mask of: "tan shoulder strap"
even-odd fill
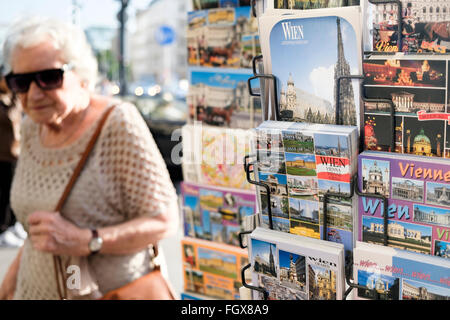
[[[62,208],[69,195],[71,190],[82,170],[89,156],[89,155],[95,144],[109,115],[115,107],[115,104],[106,110],[102,116],[99,123],[84,152],[71,177],[54,211],[59,212]],[[62,300],[67,299],[67,291],[65,277],[65,273],[63,265],[60,256],[53,255],[54,268],[57,287],[59,298]]]
[[[98,137],[100,134],[104,124],[106,121],[110,113],[111,113],[115,106],[111,106],[106,110],[102,116],[98,125],[95,132],[91,138],[83,154],[68,183],[54,211],[57,212],[61,210],[71,190],[82,170],[90,153],[94,146]]]

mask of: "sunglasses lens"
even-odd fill
[[[54,69],[56,70],[47,70],[40,72],[36,73],[36,80],[39,86],[43,89],[53,89],[58,88],[62,85],[63,79],[63,71],[58,69]]]
[[[10,90],[17,93],[23,93],[28,91],[32,78],[32,77],[25,75],[11,75],[5,77],[6,82]]]

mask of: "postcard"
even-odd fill
[[[210,297],[222,299],[239,300],[239,289],[242,285],[241,275],[240,271],[248,262],[248,256],[246,250],[231,246],[211,242],[203,240],[184,237],[181,242],[184,279],[184,290],[190,293],[196,293]]]
[[[450,289],[448,276],[450,269],[450,261],[438,257],[426,256],[399,249],[357,242],[354,254],[355,259],[354,264],[354,279],[361,287],[353,290],[354,299],[389,300],[450,300]]]
[[[256,214],[256,196],[254,192],[196,184],[183,181],[181,185],[181,189],[183,216],[184,235],[188,236],[236,246],[240,246],[239,239],[239,234],[243,229],[244,220],[248,217]]]
[[[325,242],[321,240],[316,240],[288,234],[281,234],[275,231],[257,228],[250,234],[249,258],[252,272],[252,282],[265,289],[270,299],[277,300],[331,300],[342,299],[344,287],[344,269],[343,246],[334,246],[324,249]],[[254,298],[261,299],[261,293],[255,291]]]
[[[261,47],[264,58],[264,70],[276,76],[277,86],[276,96],[272,99],[278,101],[280,120],[313,123],[355,125],[359,125],[361,121],[359,90],[358,82],[350,79],[341,79],[338,85],[338,78],[360,73],[362,69],[361,53],[360,26],[359,21],[360,17],[359,6],[338,8],[297,11],[293,10],[283,15],[267,15],[260,18]],[[339,96],[335,95],[339,84]],[[339,104],[337,120],[336,104]]]
[[[329,127],[324,125],[279,121],[265,121],[257,128],[254,136],[257,141],[257,156],[258,181],[267,185],[270,191],[270,203],[268,203],[267,188],[257,187],[262,224],[265,228],[269,226],[269,207],[271,211],[273,228],[277,230],[322,240],[326,234],[328,240],[344,244],[347,256],[351,254],[355,237],[353,233],[353,219],[356,214],[356,201],[349,197],[351,193],[350,184],[353,176],[356,172],[356,158],[355,154],[357,127],[333,126]],[[326,192],[332,192],[333,196],[328,197],[327,212],[327,230],[322,229],[325,219],[323,214],[324,196]],[[281,128],[275,129],[278,124],[284,124]],[[336,133],[337,127],[341,128]]]
[[[449,241],[450,221],[449,191],[450,175],[449,164],[443,159],[436,158],[433,162],[422,157],[411,155],[395,155],[390,153],[365,151],[359,155],[359,187],[363,193],[383,195],[388,199],[388,228],[385,234],[383,214],[385,206],[380,198],[359,197],[359,240],[370,243],[383,244],[386,233],[389,246],[431,255],[436,255],[448,257],[450,253],[445,243],[440,243]]]
[[[383,52],[394,52],[398,51],[409,52],[415,52],[446,53],[450,50],[449,34],[448,32],[450,24],[449,19],[448,2],[445,0],[437,0],[432,3],[421,1],[400,0],[401,4],[402,12],[399,12],[398,4],[392,3],[383,3],[368,6],[369,14],[370,18],[373,22],[372,30],[373,38],[373,50]],[[398,36],[399,36],[398,24],[399,14],[402,21],[401,40],[402,46],[399,50]]]
[[[449,104],[448,59],[443,56],[426,58],[413,55],[397,55],[395,59],[385,56],[378,56],[365,60],[363,65],[365,82],[364,88],[366,98],[373,99],[381,98],[392,101],[395,115],[394,127],[393,129],[390,120],[391,104],[383,102],[365,102],[364,107],[364,149],[371,150],[404,153],[426,156],[447,157],[450,153],[446,144],[448,120],[450,116]],[[391,150],[394,144],[396,149]]]
[[[305,10],[308,9],[329,8],[346,6],[347,5],[346,1],[342,0],[287,0],[289,1],[279,0],[269,0],[269,4],[272,1],[273,3],[272,8],[277,9]]]
[[[258,28],[256,19],[251,14],[251,10],[250,6],[242,6],[236,7],[235,5],[217,8],[219,2],[216,0],[215,2],[204,6],[200,4],[193,8],[207,9],[188,12],[187,42],[188,52],[188,66],[214,67],[233,68],[249,68],[253,57],[260,54],[259,47]],[[224,0],[220,3],[225,5]],[[231,4],[228,0],[226,4]],[[237,1],[231,1],[236,4]]]
[[[229,70],[197,68],[190,68],[190,84],[188,93],[186,98],[189,110],[189,122],[202,122],[205,124],[229,128],[240,128],[247,129],[252,128],[260,124],[262,120],[261,105],[255,98],[250,96],[248,91],[247,84],[247,79],[253,75],[249,70]]]

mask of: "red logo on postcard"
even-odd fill
[[[318,179],[323,179],[337,181],[346,182],[350,182],[351,178],[350,171],[350,163],[349,159],[345,158],[338,158],[326,156],[316,156],[316,170]]]

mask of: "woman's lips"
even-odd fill
[[[46,108],[50,106],[48,105],[42,105],[38,106],[34,106],[30,108],[30,109],[38,111]]]

